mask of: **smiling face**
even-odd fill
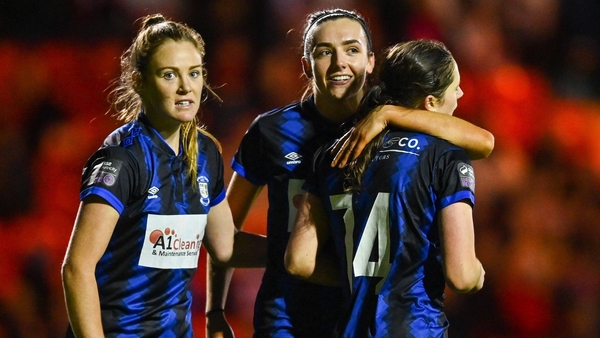
[[[303,66],[306,74],[313,79],[313,89],[317,106],[324,113],[337,110],[342,103],[351,108],[354,112],[361,100],[367,75],[372,73],[374,65],[374,56],[368,47],[367,38],[361,24],[354,20],[346,18],[341,18],[326,21],[312,28],[308,36],[312,36],[308,55],[303,58]]]
[[[179,41],[167,40],[156,49],[149,62],[147,71],[143,74],[140,93],[146,114],[153,126],[159,130],[166,129],[178,129],[182,123],[192,121],[199,110],[204,82],[202,64],[202,57],[200,53],[192,43],[187,41]]]

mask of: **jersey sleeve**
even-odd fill
[[[211,196],[211,206],[217,205],[225,199],[226,193],[224,179],[224,168],[223,159],[221,154],[217,148],[215,144],[211,149],[212,155],[212,160],[214,171],[212,177],[215,177],[215,181],[212,187]]]
[[[121,214],[134,192],[134,188],[139,185],[140,180],[143,175],[138,168],[137,162],[127,150],[120,147],[107,147],[98,150],[92,155],[85,165],[82,176],[82,182],[80,192],[80,199],[82,200],[91,195],[97,195],[105,200]]]
[[[263,137],[264,137],[260,122],[261,117],[259,115],[252,123],[243,137],[239,147],[232,161],[231,166],[235,172],[249,181],[253,184],[261,186],[267,184],[268,180],[268,171],[263,167],[267,162],[265,158],[265,144],[263,141]]]
[[[475,200],[475,177],[473,168],[469,157],[466,152],[460,149],[453,149],[445,152],[437,161],[435,169],[434,186],[435,191],[438,197],[438,205],[440,209],[454,203],[462,201],[474,206]]]

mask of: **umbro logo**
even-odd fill
[[[290,161],[287,162],[287,164],[297,164],[301,163],[301,161],[302,155],[299,154],[295,152],[291,152],[284,156],[284,157],[290,160]]]
[[[159,191],[159,188],[158,188],[154,186],[148,190],[148,195],[147,199],[153,199],[159,197],[156,195]]]

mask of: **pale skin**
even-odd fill
[[[118,211],[100,197],[92,195],[81,202],[62,268],[63,285],[69,319],[76,337],[103,337],[99,296],[95,276],[96,265],[105,252],[119,218]],[[147,117],[176,154],[179,150],[179,131],[182,123],[192,120],[196,114],[201,101],[200,97],[203,85],[202,68],[202,56],[192,43],[168,40],[158,47],[149,64],[149,71],[140,78],[141,84],[140,92]],[[240,232],[235,228],[228,201],[226,200],[211,208],[208,214],[203,243],[214,264],[245,267],[265,265],[266,253],[253,249],[267,246],[264,237]]]
[[[331,235],[328,219],[321,201],[318,196],[306,192],[299,208],[298,215],[289,240],[285,255],[285,265],[288,272],[293,275],[311,282],[331,285],[340,281],[340,267],[333,264],[321,254],[323,245]],[[474,293],[483,287],[485,272],[475,253],[475,246],[472,208],[469,204],[462,202],[456,202],[440,210],[439,226],[443,268],[447,283],[450,288],[461,293]],[[454,78],[452,83],[446,90],[443,98],[439,99],[429,95],[424,100],[423,104],[427,110],[440,115],[452,115],[457,105],[457,101],[464,94],[459,86],[460,78],[458,68],[455,63]]]
[[[342,18],[324,22],[312,28],[308,35],[311,43],[309,53],[301,59],[303,69],[306,76],[311,80],[315,102],[322,115],[335,122],[342,122],[354,115],[364,94],[365,79],[373,70],[375,58],[372,52],[368,50],[367,38],[361,24],[351,19]],[[371,113],[356,126],[348,136],[349,141],[345,142],[345,146],[335,165],[344,165],[361,154],[354,147],[364,148],[367,143],[389,124],[399,127],[438,136],[466,149],[475,158],[485,158],[492,152],[494,142],[492,134],[487,131],[458,118],[430,112],[395,106],[383,106]],[[227,290],[233,272],[209,266],[208,270],[206,311],[211,313],[207,318],[207,337],[233,337],[233,331],[227,322],[223,310],[226,302]],[[230,182],[227,195],[231,205],[235,226],[241,230],[245,220],[257,196],[264,187],[253,184],[235,172]]]

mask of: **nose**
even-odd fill
[[[335,51],[332,56],[333,60],[333,64],[343,69],[347,67],[347,59],[345,53],[342,51]]]
[[[461,98],[464,94],[464,93],[461,87],[458,87],[457,99]]]
[[[184,77],[181,77],[180,83],[179,85],[178,92],[182,94],[186,94],[191,91],[191,87],[189,83],[189,80]]]

